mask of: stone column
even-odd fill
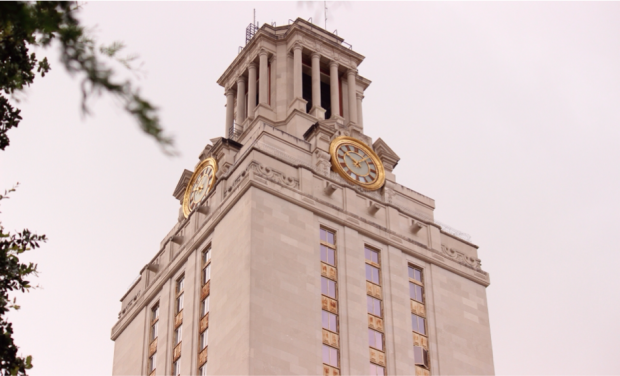
[[[340,116],[339,94],[338,75],[338,63],[331,61],[330,64],[330,84],[331,106],[331,118],[335,118]]]
[[[348,100],[349,106],[348,110],[349,114],[349,122],[356,124],[358,120],[356,90],[356,80],[357,70],[353,69],[347,70],[348,88]]]
[[[235,93],[233,89],[228,89],[225,94],[227,99],[226,104],[226,117],[225,136],[229,138],[231,135],[230,131],[234,124],[234,97]]]
[[[312,100],[314,108],[321,108],[321,94],[320,89],[321,85],[320,76],[320,55],[317,53],[313,53],[312,56]]]
[[[248,112],[247,117],[253,120],[256,104],[256,95],[257,91],[256,84],[257,75],[256,68],[256,63],[250,63],[248,70],[249,74],[248,75]]]
[[[267,50],[261,49],[259,56],[259,103],[261,104],[268,105],[269,101],[268,95],[269,89],[269,83],[268,60],[268,55]]]
[[[237,117],[236,121],[238,125],[242,124],[246,117],[245,110],[246,110],[245,95],[245,88],[246,80],[244,76],[240,76],[237,80]]]
[[[293,85],[294,88],[293,93],[294,99],[303,97],[302,90],[302,47],[300,44],[296,44],[293,48]]]
[[[269,102],[272,107],[272,109],[276,109],[275,108],[276,99],[275,101],[276,81],[276,58],[273,54],[269,62],[270,64],[271,77],[270,96],[270,100]]]
[[[364,97],[362,94],[358,93],[356,95],[357,101],[358,121],[358,123],[359,127],[363,128],[363,120],[362,105],[362,101]]]

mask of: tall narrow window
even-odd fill
[[[202,376],[206,375],[207,365],[207,355],[209,319],[210,301],[210,287],[211,285],[210,276],[212,260],[211,261],[212,250],[211,245],[208,245],[201,255],[202,265],[200,281],[201,286],[200,293],[199,318],[200,318],[198,328],[199,339],[198,354],[198,374]]]
[[[383,324],[381,307],[382,305],[381,297],[383,296],[381,289],[381,260],[379,251],[366,246],[364,247],[365,267],[367,294],[368,326],[368,339],[370,350],[370,365],[369,371],[371,375],[385,375],[385,370],[384,326]]]
[[[338,332],[337,327],[337,315],[333,314],[324,310],[322,312],[322,322],[323,328],[329,330],[333,332]]]
[[[209,311],[209,300],[210,296],[207,296],[206,298],[202,300],[201,305],[201,314],[200,316],[201,318],[205,316]]]
[[[336,299],[336,282],[324,277],[321,277],[321,290],[322,294],[327,296],[333,299]]]
[[[366,265],[366,279],[371,282],[376,284],[380,284],[379,281],[379,269],[371,265],[367,264]]]
[[[182,293],[178,295],[176,301],[176,313],[179,313],[183,308],[183,304],[184,294]]]
[[[366,247],[365,250],[365,256],[366,260],[375,264],[379,264],[379,254],[377,251],[370,249]]]
[[[319,236],[320,244],[321,285],[322,323],[322,348],[323,374],[340,375],[339,364],[339,347],[340,341],[338,331],[339,333],[337,307],[337,275],[336,238],[334,232],[321,227]]]
[[[209,247],[204,251],[203,251],[202,255],[202,259],[203,265],[205,265],[210,261],[211,257],[211,248]]]
[[[369,374],[372,376],[383,376],[385,375],[385,371],[384,367],[371,363],[370,364],[370,369]]]
[[[159,309],[159,305],[157,304],[152,308],[151,313],[151,341],[158,337],[158,325]]]
[[[173,364],[173,376],[180,376],[181,374],[181,358],[178,358]]]
[[[175,331],[175,345],[179,344],[182,340],[182,330],[183,326],[181,324],[180,327],[179,325]]]
[[[411,315],[412,321],[412,326],[414,331],[424,335],[426,335],[425,320],[425,319],[417,315],[412,313]]]
[[[184,288],[184,275],[177,280],[176,291],[178,293],[179,293],[183,292]]]
[[[419,285],[411,282],[409,282],[410,294],[410,299],[415,300],[421,303],[423,303],[423,290],[422,286]]]
[[[210,266],[212,265],[208,264],[203,270],[202,275],[202,279],[203,279],[202,283],[205,284],[210,280]]]
[[[338,367],[338,350],[332,347],[325,345],[323,345],[323,349],[322,353],[323,363],[327,364],[334,367]]]
[[[379,350],[383,350],[383,335],[382,333],[372,329],[368,329],[369,346]]]
[[[184,293],[183,295],[184,287],[184,277],[181,277],[178,281],[177,279],[176,290],[177,295],[176,302],[176,313],[179,313],[183,308],[183,303]]]
[[[428,373],[430,366],[428,347],[428,338],[426,318],[426,312],[424,296],[424,291],[423,272],[421,268],[411,265],[408,266],[409,288],[409,296],[411,300],[411,316],[414,344],[414,362],[416,369],[416,375],[420,370],[420,374]]]
[[[184,295],[184,274],[176,280],[175,288],[176,296],[175,305],[174,330],[173,339],[174,347],[172,354],[173,368],[172,366],[173,376],[178,376],[180,373],[180,368],[181,348],[183,321]]]
[[[208,346],[208,330],[207,328],[200,336],[200,350],[202,350]]]
[[[148,373],[151,374],[156,368],[156,357],[157,353],[153,353],[149,358],[148,365]]]
[[[334,249],[329,247],[325,245],[320,245],[321,251],[321,260],[325,263],[330,265],[335,266],[335,253]]]
[[[375,298],[370,296],[367,296],[367,305],[368,313],[369,313],[375,316],[382,317],[381,308],[381,300]]]
[[[409,278],[419,282],[422,283],[422,274],[421,270],[411,266],[408,267],[408,272]]]

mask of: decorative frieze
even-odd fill
[[[370,358],[370,362],[383,366],[384,368],[386,364],[385,359],[385,355],[384,353],[373,348],[369,348]]]
[[[209,318],[209,314],[207,313],[200,321],[199,328],[199,332],[201,333],[206,329],[208,328]]]
[[[367,281],[366,284],[367,290],[367,294],[376,298],[381,299],[382,299],[382,294],[381,287],[372,283]]]
[[[331,266],[324,263],[321,263],[321,273],[322,275],[335,281],[337,281],[337,272],[335,268]]]
[[[329,298],[325,296],[321,296],[321,301],[322,309],[330,312],[336,314],[338,314],[338,309],[336,300]]]
[[[481,260],[468,256],[463,253],[448,247],[442,244],[441,249],[443,254],[461,264],[464,264],[478,271],[482,271],[481,264]]]
[[[323,343],[336,348],[339,348],[339,338],[338,334],[332,332],[324,329],[322,329],[322,333]]]
[[[376,316],[369,314],[368,315],[368,326],[372,329],[379,331],[384,332],[384,327],[383,320],[380,318]]]

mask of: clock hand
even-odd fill
[[[345,155],[349,156],[349,157],[352,161],[356,167],[360,168],[361,167],[358,161],[357,161],[352,157],[349,155],[350,151],[346,151],[345,154]]]
[[[368,155],[367,157],[365,157],[362,159],[356,162],[358,162],[359,165],[360,164],[362,162],[368,159],[369,159]],[[359,168],[360,166],[358,165],[358,166]]]

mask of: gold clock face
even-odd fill
[[[208,158],[200,163],[196,169],[189,182],[184,195],[183,206],[183,210],[185,217],[188,217],[191,212],[199,205],[202,200],[210,191],[214,185],[216,180],[215,175],[217,171],[217,161],[213,158]]]
[[[351,137],[342,136],[333,140],[330,146],[331,159],[333,168],[344,178],[349,181],[370,190],[374,190],[378,189],[384,184],[385,178],[385,174],[383,166],[378,156],[367,146],[361,142]]]

